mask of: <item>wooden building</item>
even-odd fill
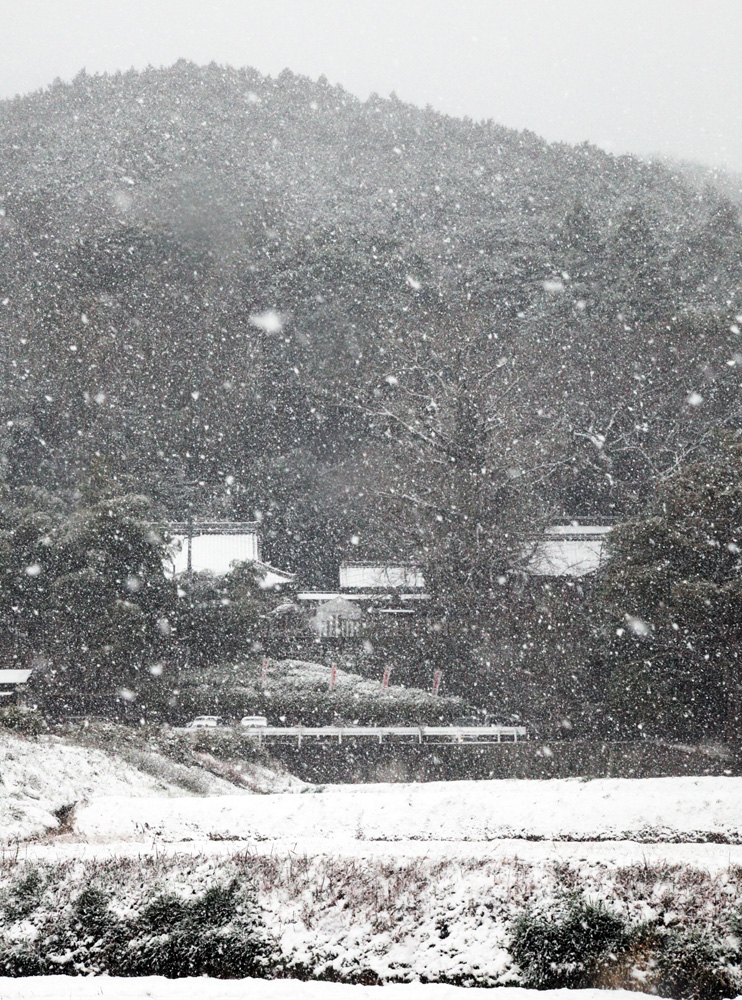
[[[320,639],[356,638],[361,635],[363,623],[366,614],[357,603],[341,596],[319,604],[315,613],[310,619],[310,625]]]

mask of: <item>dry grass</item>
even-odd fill
[[[156,892],[189,900],[214,884],[226,885],[234,880],[255,898],[270,939],[275,942],[274,966],[287,974],[355,982],[423,980],[486,985],[517,983],[520,974],[508,951],[513,926],[524,914],[549,915],[563,911],[569,900],[586,899],[609,908],[629,928],[642,927],[646,930],[616,963],[602,970],[606,989],[619,984],[642,988],[658,946],[654,929],[679,948],[687,941],[690,954],[710,963],[729,953],[730,935],[738,925],[742,895],[742,872],[733,868],[715,875],[680,865],[636,865],[617,867],[594,863],[547,863],[531,865],[519,860],[344,859],[296,854],[278,856],[243,852],[226,859],[201,856],[142,857],[35,865],[7,857],[0,862],[0,900],[17,899],[19,884],[28,886],[23,920],[32,922],[54,914],[65,915],[83,890],[92,886],[106,893],[117,913],[137,913]],[[13,914],[5,909],[5,930],[12,932]]]

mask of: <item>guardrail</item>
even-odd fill
[[[370,726],[270,727],[237,727],[242,734],[256,739],[259,743],[286,740],[296,740],[298,747],[306,740],[335,741],[340,745],[345,740],[373,740],[379,743],[395,741],[434,744],[485,744],[522,741],[528,738],[526,726],[480,726],[452,727],[448,726],[426,727],[386,726],[380,727]],[[203,732],[203,729],[191,730],[186,731]]]

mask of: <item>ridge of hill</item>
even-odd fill
[[[432,375],[446,383],[414,420],[444,413],[490,369],[505,380],[506,407],[492,379],[487,405],[509,428],[508,464],[535,464],[534,453],[556,456],[545,489],[553,510],[569,515],[631,510],[657,469],[671,466],[679,452],[733,415],[740,403],[736,364],[742,281],[742,233],[737,206],[717,191],[686,182],[682,170],[540,138],[494,124],[454,118],[375,95],[363,102],[325,81],[180,62],[169,68],[77,78],[0,104],[0,334],[6,375],[0,400],[0,459],[7,479],[61,489],[98,477],[133,484],[173,513],[182,512],[182,482],[199,482],[198,509],[210,516],[252,517],[256,508],[272,520],[266,538],[267,557],[316,581],[327,580],[355,527],[369,521],[386,476],[387,411],[397,387],[429,394]],[[705,406],[690,413],[686,398],[699,385]]]

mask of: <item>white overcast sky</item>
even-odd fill
[[[173,64],[178,58],[254,67],[273,76],[286,67],[316,79],[321,74],[363,98],[374,91],[457,115],[491,119],[514,128],[527,128],[551,140],[590,141],[611,151],[667,155],[742,170],[742,0],[0,0],[0,98],[44,87],[55,78],[70,79],[84,66],[88,73]]]

